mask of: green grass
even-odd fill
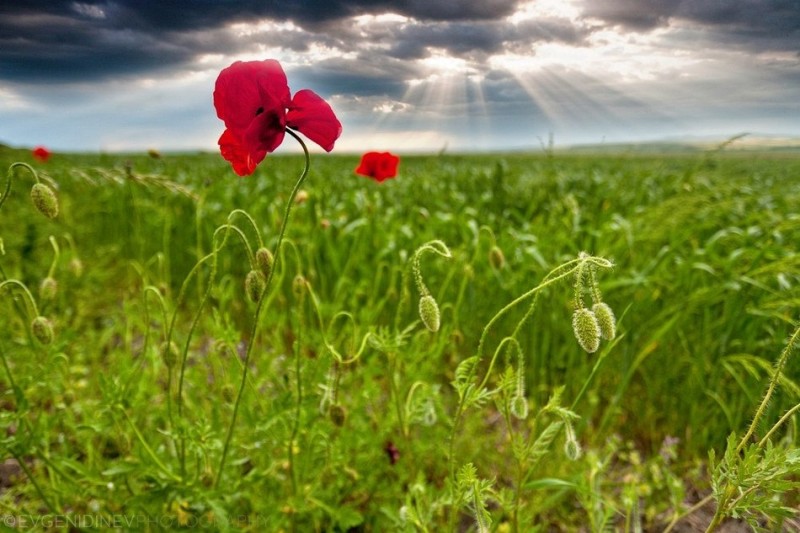
[[[708,471],[710,451],[723,458],[731,434],[744,435],[795,325],[800,307],[800,158],[765,154],[604,155],[548,154],[404,156],[398,178],[381,184],[353,175],[357,157],[313,154],[305,189],[309,199],[295,205],[253,339],[255,304],[245,295],[244,280],[257,247],[274,248],[290,191],[304,164],[299,156],[269,156],[253,177],[238,179],[217,154],[149,156],[55,155],[48,164],[33,164],[25,151],[1,150],[0,168],[28,161],[57,192],[61,214],[52,221],[33,209],[28,194],[34,179],[19,168],[0,212],[0,279],[14,279],[27,286],[55,330],[53,343],[43,345],[31,334],[31,307],[16,284],[0,292],[0,348],[9,368],[0,374],[0,452],[19,468],[0,488],[0,512],[30,526],[35,516],[101,520],[137,520],[130,528],[158,530],[195,525],[211,530],[298,531],[475,530],[481,523],[493,531],[661,529],[710,490],[725,491],[724,479]],[[494,320],[499,311],[582,253],[614,262],[613,269],[596,268],[598,288],[617,316],[617,336],[591,355],[582,350],[573,333],[574,276],[544,287]],[[789,356],[753,436],[756,443],[800,398],[800,361]],[[445,243],[452,257],[429,251],[418,256],[422,279],[439,306],[442,327],[433,334],[418,319],[419,292],[410,268],[419,247],[436,240]],[[757,488],[788,508],[799,504],[796,465],[776,484]],[[792,416],[770,436],[770,444],[789,456],[797,451],[797,418]],[[522,420],[510,413],[522,357],[529,414]],[[253,350],[229,449],[221,463],[249,342]],[[781,513],[756,500],[748,511],[767,528],[780,529]],[[50,270],[59,287],[53,299],[39,297],[39,286]],[[469,403],[496,352],[482,404]],[[771,453],[746,458],[749,473],[777,460]],[[170,370],[163,358],[166,337],[176,343],[178,363]],[[565,435],[579,443],[580,457],[567,457]],[[180,360],[186,354],[185,376],[179,400]],[[730,454],[724,467],[735,470],[736,454]],[[478,366],[459,365],[480,353]]]

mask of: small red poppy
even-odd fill
[[[382,182],[387,179],[396,177],[400,158],[388,152],[368,152],[363,155],[359,166],[355,169],[355,173],[361,175],[372,178],[378,182]]]
[[[32,150],[32,154],[35,159],[42,162],[47,162],[51,155],[51,152],[42,146],[38,146]]]
[[[223,120],[226,128],[218,142],[223,157],[230,162],[235,172],[241,176],[252,174],[259,163],[283,141],[287,127],[297,130],[327,151],[331,151],[342,130],[341,124],[328,104],[317,94],[307,89],[298,91],[292,99],[284,71],[276,60],[242,62],[238,61],[221,71],[216,81],[213,98],[217,116]]]

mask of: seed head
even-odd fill
[[[605,302],[598,302],[593,305],[592,309],[597,319],[600,329],[602,338],[608,340],[614,339],[616,332],[616,325],[615,316],[612,309]]]
[[[584,308],[575,309],[572,322],[573,330],[576,338],[583,349],[589,353],[593,353],[598,349],[601,333],[597,318],[591,310]]]
[[[44,301],[50,301],[54,300],[57,294],[58,290],[58,284],[56,280],[52,277],[48,276],[41,281],[39,288],[39,292],[40,298]]]
[[[43,316],[37,316],[32,322],[31,327],[33,335],[41,344],[46,345],[50,344],[53,340],[54,336],[53,326],[50,320]]]
[[[274,263],[274,259],[273,255],[269,249],[263,247],[258,249],[255,256],[256,264],[258,268],[264,276],[265,280],[269,278]]]
[[[36,209],[49,218],[53,219],[58,215],[59,207],[57,198],[53,190],[46,184],[40,182],[35,184],[34,184],[31,190],[31,199]]]
[[[419,314],[426,328],[432,332],[438,331],[440,327],[440,312],[436,300],[429,294],[422,297],[419,302]]]
[[[266,286],[266,279],[261,271],[251,270],[247,275],[245,281],[245,291],[252,302],[258,302]]]

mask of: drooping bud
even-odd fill
[[[41,344],[46,345],[50,344],[53,340],[54,336],[53,326],[49,319],[43,316],[38,316],[32,321],[31,328],[33,335]]]
[[[169,368],[173,368],[177,364],[180,354],[178,347],[174,341],[170,341],[168,346],[166,342],[162,344],[160,348],[163,362]]]
[[[69,264],[69,268],[72,273],[75,277],[79,277],[82,275],[84,267],[82,261],[77,257],[75,257],[70,260]]]
[[[274,259],[273,255],[269,249],[262,247],[257,250],[255,255],[256,265],[263,275],[265,279],[268,279],[272,270]]]
[[[605,302],[598,302],[593,305],[592,309],[597,319],[600,329],[602,338],[608,340],[614,339],[616,332],[616,323],[615,316],[612,309]]]
[[[304,276],[298,273],[294,278],[292,284],[292,289],[295,296],[299,298],[303,294],[305,289],[308,282]]]
[[[31,196],[32,202],[39,212],[52,219],[58,215],[59,207],[57,198],[53,190],[47,185],[41,182],[34,184],[31,190]]]
[[[495,245],[490,249],[489,254],[489,262],[492,268],[496,270],[499,270],[503,268],[505,264],[505,257],[502,251],[499,247]]]
[[[517,394],[513,398],[510,405],[510,410],[513,415],[517,418],[521,420],[527,418],[529,410],[527,399],[522,395]]]
[[[58,288],[58,284],[56,280],[52,277],[48,276],[41,281],[39,288],[39,292],[40,298],[44,301],[50,301],[54,300],[57,294]]]
[[[302,189],[298,191],[297,192],[294,199],[295,204],[301,204],[305,203],[308,199],[309,197],[309,193],[305,190]]]
[[[574,429],[571,424],[567,423],[565,426],[565,432],[566,438],[564,446],[564,452],[568,459],[575,461],[579,459],[582,453],[582,450],[580,444],[575,436]]]
[[[438,331],[440,327],[440,314],[437,301],[429,294],[422,297],[419,302],[419,313],[423,323],[426,327],[426,328],[432,332]]]
[[[334,425],[338,427],[342,427],[345,423],[347,414],[346,409],[342,406],[338,404],[335,404],[330,407],[329,411],[329,415],[330,419]]]
[[[573,330],[576,338],[583,349],[589,353],[594,353],[598,348],[601,335],[600,327],[594,313],[590,310],[585,308],[580,308],[575,310],[572,322]]]
[[[261,271],[251,270],[247,275],[245,281],[245,290],[251,301],[258,302],[266,286],[266,279]]]

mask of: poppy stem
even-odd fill
[[[274,275],[277,269],[282,245],[292,208],[295,204],[294,200],[297,193],[300,189],[308,174],[310,166],[310,159],[307,147],[303,140],[292,130],[287,127],[286,132],[296,139],[302,147],[305,158],[305,166],[293,188],[288,199],[275,249],[273,253],[274,261],[260,298],[259,298],[255,312],[250,335],[243,363],[242,376],[234,406],[230,425],[229,425],[215,482],[214,487],[218,487],[225,464],[236,422],[239,406],[244,391],[249,369],[249,364],[257,333],[260,318],[266,300],[265,296],[269,289]]]
[[[7,181],[5,189],[0,197],[0,208],[8,197],[10,193],[12,177],[16,176],[15,170],[18,166],[27,169],[31,173],[34,178],[36,183],[41,183],[38,175],[31,165],[21,162],[15,162],[9,166],[7,174]]]

